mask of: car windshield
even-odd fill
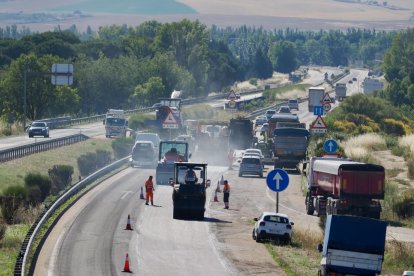
[[[292,104],[296,104],[297,102],[297,100],[289,100],[289,103]]]
[[[289,222],[289,220],[287,218],[283,217],[276,216],[272,215],[269,215],[264,217],[264,221],[272,222],[283,223],[288,224]]]
[[[149,141],[153,142],[154,146],[158,146],[159,142],[159,139],[157,134],[147,133],[141,133],[136,135],[136,141]]]
[[[124,126],[125,124],[126,119],[124,118],[107,118],[106,121],[107,125],[120,126]]]
[[[41,122],[36,122],[31,125],[34,127],[44,127],[47,125],[45,123]]]
[[[260,160],[256,158],[243,158],[242,161],[242,163],[247,164],[260,164]]]
[[[187,146],[187,144],[185,143],[179,144],[181,143],[163,143],[161,149],[161,156],[165,156],[167,152],[168,152],[173,148],[175,148],[178,155],[183,156],[186,154]]]

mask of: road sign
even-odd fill
[[[317,129],[319,128],[312,128],[314,129],[310,129],[311,133],[317,133],[322,134],[320,133],[324,134],[322,133],[327,133],[327,129],[325,128]]]
[[[327,93],[325,93],[323,99],[322,97],[322,101],[320,101],[324,104],[329,103],[333,102],[332,101],[329,94]]]
[[[314,106],[314,115],[319,116],[324,114],[323,106]]]
[[[236,99],[236,95],[234,91],[232,90],[231,90],[228,96],[228,99],[231,100]]]
[[[325,103],[324,105],[323,103],[323,107],[324,113],[326,113],[331,110],[331,104],[329,103]]]
[[[178,124],[175,118],[171,112],[170,111],[168,115],[163,122],[162,127],[165,128],[172,129],[176,129],[178,128]]]
[[[318,116],[315,121],[314,121],[310,127],[312,129],[326,129],[326,127],[327,127],[325,122],[324,121],[321,116]]]
[[[73,83],[73,65],[71,64],[53,64],[51,69],[52,73],[51,76],[51,80],[52,84],[57,85],[72,85]]]
[[[236,102],[234,100],[230,100],[228,103],[228,108],[235,108],[236,106]]]
[[[284,190],[288,187],[289,181],[289,177],[287,173],[284,170],[280,169],[275,169],[268,173],[268,174],[266,178],[266,181],[269,188],[270,189],[275,192],[280,192]]]
[[[330,153],[335,153],[337,151],[338,147],[338,145],[336,141],[332,139],[331,139],[324,141],[323,147],[325,151],[325,152]]]

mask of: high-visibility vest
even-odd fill
[[[146,190],[148,191],[152,191],[154,188],[152,180],[148,179],[145,183]]]

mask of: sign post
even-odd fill
[[[275,169],[268,173],[268,174],[266,178],[266,182],[268,186],[272,191],[276,192],[276,213],[278,213],[279,207],[279,192],[283,191],[288,187],[289,181],[289,177],[285,170],[279,169]]]

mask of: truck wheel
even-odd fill
[[[252,239],[255,240],[256,240],[255,230],[253,228],[252,235]]]
[[[315,210],[314,209],[313,205],[310,205],[312,204],[308,201],[310,200],[307,196],[306,200],[305,205],[306,203],[306,211],[308,215],[313,215]]]
[[[263,178],[263,173],[258,176],[261,178]]]
[[[244,175],[241,173],[240,172],[238,176],[241,177]]]

